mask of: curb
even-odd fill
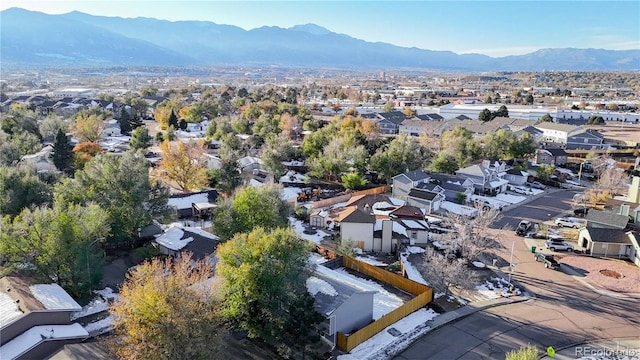
[[[604,339],[598,339],[588,342],[579,342],[570,344],[557,349],[554,348],[556,354],[553,358],[557,357],[561,358],[566,355],[559,354],[565,350],[580,346],[581,345],[587,345],[596,344],[607,341],[637,341],[640,345],[640,338],[606,338]],[[541,353],[543,354],[537,358],[542,360],[546,359],[553,359],[544,352]],[[575,356],[570,356],[571,359],[575,358]]]

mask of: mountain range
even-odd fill
[[[539,50],[530,54],[495,58],[479,54],[457,54],[453,52],[402,47],[380,42],[373,43],[336,33],[315,24],[297,25],[287,29],[267,26],[247,31],[239,27],[203,21],[169,21],[150,18],[126,18],[95,16],[79,12],[52,15],[15,8],[0,11],[0,61],[4,64],[16,64],[27,66],[204,66],[221,64],[266,65],[373,69],[416,68],[453,71],[529,71],[552,70],[612,70],[627,71],[640,69],[640,50],[626,50],[580,49],[568,48]]]

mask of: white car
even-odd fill
[[[573,246],[567,242],[555,240],[549,240],[545,242],[545,244],[546,248],[552,251],[563,251],[572,252],[573,250]]]
[[[572,221],[571,219],[565,218],[557,218],[555,219],[555,223],[557,226],[564,227],[569,227],[577,229],[582,224]]]

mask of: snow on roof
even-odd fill
[[[303,183],[305,179],[304,175],[302,175],[294,171],[288,171],[287,173],[280,178],[280,183],[289,183],[287,182]]]
[[[177,227],[172,227],[163,234],[158,237],[155,241],[159,244],[171,250],[178,251],[185,247],[185,246],[194,239],[190,237],[183,239],[184,231]]]
[[[14,319],[22,315],[23,314],[13,299],[7,294],[3,292],[0,292],[0,327],[10,323]]]
[[[497,179],[489,182],[490,185],[495,188],[503,185],[508,184],[508,180],[500,178]]]
[[[351,274],[342,268],[334,270],[323,266],[317,266],[315,271],[332,280],[361,291],[375,291],[374,300],[373,319],[376,320],[399,307],[403,304],[402,299],[384,289],[384,287],[375,281],[364,279]]]
[[[87,338],[89,334],[80,324],[76,323],[69,325],[48,325],[34,326],[0,347],[0,353],[3,359],[14,359],[41,343],[46,339],[59,340],[79,338]]]
[[[411,229],[425,229],[429,228],[429,227],[426,221],[422,220],[405,220],[400,220],[402,224]]]
[[[37,284],[29,286],[29,287],[35,298],[48,310],[63,310],[80,311],[82,308],[64,289],[57,284]]]
[[[439,223],[443,221],[442,219],[430,216],[425,216],[425,220],[430,223]]]
[[[374,266],[387,266],[388,264],[384,262],[380,261],[374,257],[369,255],[365,255],[363,256],[357,256],[356,259],[358,260]]]
[[[575,176],[575,174],[569,169],[562,168],[558,167],[559,168],[555,168],[555,172],[556,171],[560,173],[563,173],[571,176]]]
[[[394,221],[392,222],[393,226],[392,228],[393,232],[397,233],[406,237],[408,237],[406,230],[406,228],[399,223]]]
[[[324,280],[316,277],[312,276],[307,279],[306,283],[307,289],[310,294],[315,296],[318,293],[322,293],[331,296],[337,296],[338,293],[333,286]]]
[[[168,206],[176,207],[178,209],[184,209],[191,208],[193,203],[208,203],[208,193],[204,192],[189,196],[172,198],[168,198]]]
[[[257,187],[265,185],[261,182],[252,178],[250,180],[248,185],[252,187]]]
[[[190,227],[186,229],[184,229],[185,231],[200,235],[200,236],[208,238],[214,240],[220,240],[220,238],[214,234],[213,234],[202,229],[200,228]]]

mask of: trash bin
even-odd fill
[[[531,246],[531,253],[535,253],[536,251],[536,246]]]

